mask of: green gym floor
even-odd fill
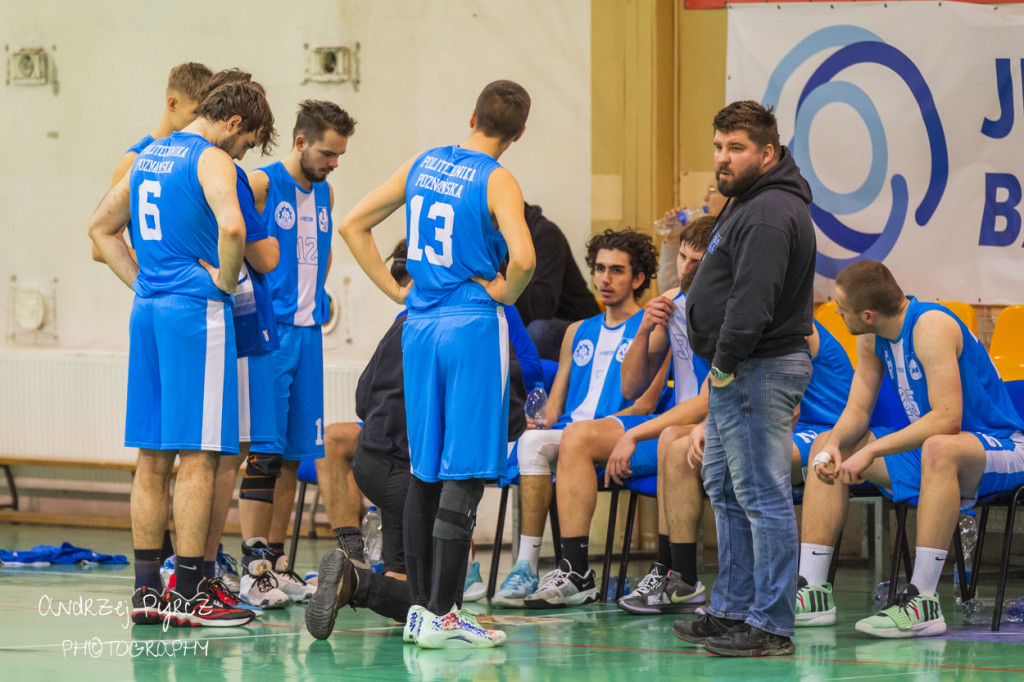
[[[919,640],[874,640],[854,631],[852,623],[874,611],[870,595],[876,580],[869,569],[841,568],[836,593],[840,619],[836,627],[798,630],[795,656],[775,659],[721,659],[677,640],[670,631],[674,617],[632,617],[606,603],[550,612],[498,611],[491,622],[509,632],[506,646],[488,650],[423,651],[402,643],[400,626],[367,610],[340,612],[333,637],[317,643],[305,630],[301,605],[269,612],[246,628],[165,630],[158,626],[131,626],[124,614],[131,601],[132,577],[130,566],[27,568],[0,566],[0,680],[170,680],[194,682],[337,679],[352,680],[589,680],[863,680],[1024,679],[1024,626],[1004,624],[1000,633],[991,633],[987,626],[968,626],[952,607],[950,579],[944,579],[941,597],[949,628],[944,636]],[[0,548],[11,550],[66,541],[104,553],[131,555],[128,531],[0,525]],[[334,540],[301,540],[296,571],[315,570],[318,557]],[[80,608],[91,600],[91,614],[53,615],[59,606]],[[1024,583],[1012,580],[1007,596],[1024,595]],[[634,584],[647,565],[631,565]],[[490,613],[487,602],[479,602],[472,610]],[[227,537],[229,548],[238,543],[236,537]],[[502,564],[512,562],[506,550]]]

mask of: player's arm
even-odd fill
[[[111,183],[111,188],[115,187],[128,173],[138,155],[134,152],[129,152],[123,155],[114,171]],[[92,259],[97,262],[104,262],[102,255],[95,244],[92,244]],[[133,250],[128,247],[123,235],[127,222],[121,227],[117,234],[118,238],[122,241],[129,250],[133,258],[135,258]]]
[[[229,294],[235,292],[244,252],[246,231],[237,193],[237,174],[233,160],[222,150],[210,147],[201,153],[197,166],[197,176],[208,204],[218,224],[218,248],[219,268],[214,268],[208,264],[201,262],[208,271],[217,287]]]
[[[508,305],[514,304],[531,279],[536,263],[535,250],[524,214],[524,203],[520,187],[510,172],[503,168],[497,168],[489,177],[487,191],[489,211],[493,214],[508,247],[508,265],[504,277],[500,274],[493,280],[486,282],[473,278],[483,285],[491,297],[497,302]]]
[[[646,421],[627,431],[625,436],[630,438],[635,442],[657,438],[664,429],[670,426],[679,426],[694,425],[703,421],[707,417],[708,409],[709,382],[705,380],[698,395],[674,406],[653,419]]]
[[[399,285],[385,265],[371,233],[372,229],[405,204],[406,197],[405,186],[409,171],[415,159],[408,159],[386,182],[366,195],[353,207],[340,224],[338,230],[353,254],[357,262],[378,288],[397,303],[404,303],[407,295],[412,286],[411,282],[404,287]]]
[[[139,271],[138,265],[120,234],[129,219],[130,213],[130,197],[129,176],[125,175],[103,198],[90,219],[88,233],[101,258],[124,283],[131,287]]]
[[[268,199],[269,191],[269,177],[266,172],[260,170],[256,170],[247,174],[249,184],[253,194],[254,204],[257,212],[262,214],[265,208]]]
[[[280,247],[277,239],[273,237],[266,238],[245,243],[244,252],[245,259],[252,268],[262,274],[268,273],[274,269],[280,260]]]
[[[546,411],[548,425],[553,425],[563,413],[566,401],[572,364],[573,342],[576,333],[582,321],[576,321],[568,327],[563,338],[559,356],[558,368],[552,383],[551,392],[548,399]]]
[[[666,357],[651,383],[636,401],[632,405],[617,413],[621,415],[647,415],[651,413],[656,406],[662,391],[665,387],[669,358]]]
[[[869,426],[871,417],[881,384],[885,380],[883,364],[874,351],[875,339],[874,334],[864,334],[857,337],[857,366],[853,376],[847,404],[825,443],[823,449],[831,447],[831,451],[835,453],[850,447],[861,438]]]
[[[620,371],[621,390],[624,397],[631,400],[638,399],[651,385],[653,379],[669,351],[669,340],[667,332],[668,321],[675,306],[668,294],[651,299],[647,304],[638,330],[621,364]]]

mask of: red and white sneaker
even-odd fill
[[[209,579],[205,579],[200,583],[198,593],[193,598],[186,598],[173,590],[168,590],[164,593],[163,604],[163,616],[172,627],[228,627],[245,625],[252,621],[255,616],[254,612],[228,605],[216,596],[216,586],[211,587]]]

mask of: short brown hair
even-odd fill
[[[593,236],[587,243],[586,263],[593,274],[596,263],[596,256],[601,249],[622,251],[628,255],[633,276],[641,273],[645,276],[643,281],[633,293],[635,299],[639,298],[649,285],[657,270],[658,262],[658,255],[650,235],[631,228],[617,231],[608,229],[601,233]]]
[[[257,142],[265,154],[273,145],[275,135],[274,118],[267,101],[263,87],[254,81],[240,81],[236,80],[219,86],[206,94],[196,110],[196,115],[211,121],[225,121],[236,115],[242,118],[240,129],[243,133],[257,131]]]
[[[476,117],[476,128],[490,137],[496,137],[502,142],[508,141],[517,135],[526,124],[531,105],[530,96],[522,86],[510,80],[500,80],[489,83],[478,96],[475,109]]]
[[[710,236],[717,220],[717,216],[711,215],[705,215],[697,218],[683,226],[680,236],[681,243],[687,244],[697,251],[706,251],[710,241]]]
[[[209,68],[202,64],[194,62],[185,62],[174,67],[170,70],[167,86],[168,93],[172,91],[182,94],[193,100],[199,101],[213,73]]]
[[[356,122],[348,113],[333,102],[318,100],[305,100],[299,104],[296,121],[293,131],[293,141],[301,134],[311,143],[321,140],[328,129],[332,129],[339,135],[347,138],[353,134]]]
[[[776,119],[772,112],[772,108],[766,108],[752,100],[732,102],[716,114],[713,124],[714,130],[726,133],[742,130],[746,131],[751,141],[761,148],[771,143],[777,154],[781,151],[780,142]]]
[[[228,83],[248,83],[260,93],[265,96],[265,91],[261,84],[252,80],[252,74],[237,68],[221,70],[212,76],[197,102],[202,103],[209,94],[221,86]],[[277,131],[272,131],[268,139],[261,141],[261,155],[267,155],[277,143]]]
[[[847,305],[855,315],[868,310],[887,316],[892,316],[898,314],[906,299],[904,293],[887,267],[880,262],[873,260],[862,260],[845,267],[836,277],[835,284],[843,289]]]

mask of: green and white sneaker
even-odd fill
[[[508,638],[504,632],[495,630],[487,630],[480,626],[472,616],[467,617],[454,606],[449,613],[443,616],[436,616],[427,611],[422,614],[422,623],[416,638],[417,645],[426,649],[480,648],[490,648],[501,644]]]
[[[412,605],[407,613],[407,617],[403,632],[403,642],[408,643],[414,643],[419,633],[420,628],[424,619],[430,615],[423,606],[416,605]]]
[[[836,620],[836,610],[832,594],[832,585],[827,583],[823,587],[809,585],[803,577],[799,577],[795,611],[796,615],[795,627],[809,627],[833,625]]]
[[[946,623],[941,611],[939,600],[934,596],[920,595],[918,589],[912,584],[897,596],[894,604],[875,615],[857,622],[855,626],[856,630],[879,638],[901,638],[935,636],[946,631]]]

